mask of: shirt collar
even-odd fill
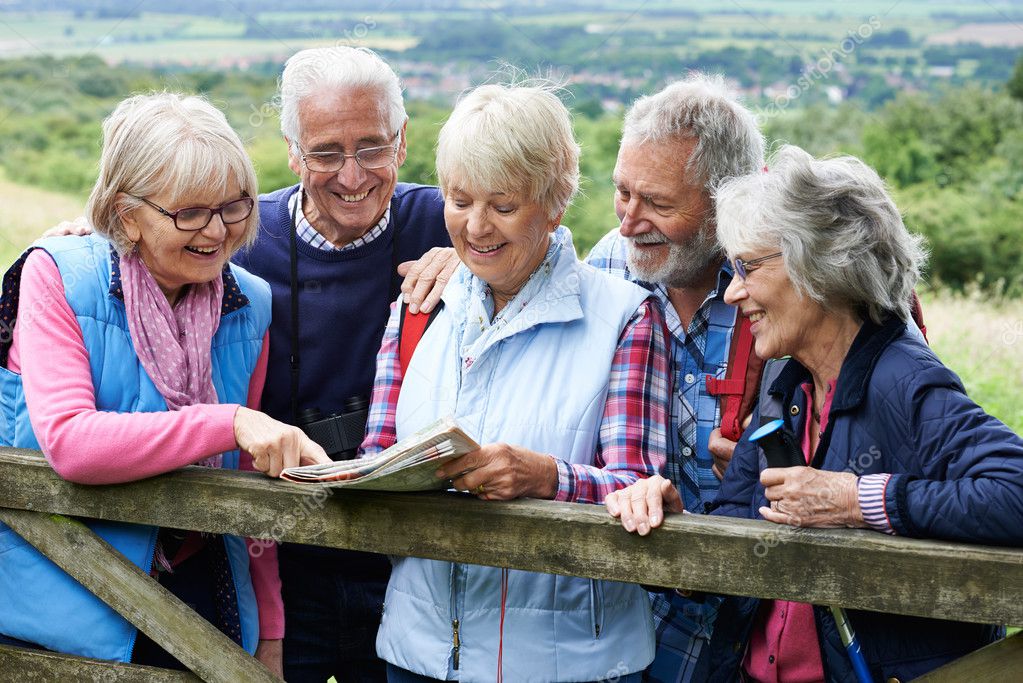
[[[360,237],[341,247],[336,246],[320,233],[316,229],[305,216],[303,207],[304,187],[300,185],[298,191],[293,194],[289,200],[289,212],[296,216],[296,230],[299,238],[314,248],[329,252],[337,252],[350,250],[366,245],[382,235],[390,223],[391,208],[389,203],[380,219],[375,225]]]
[[[221,309],[221,316],[237,311],[249,304],[248,298],[242,291],[230,267],[230,263],[226,263],[222,271],[222,277],[224,285],[224,292]],[[108,293],[123,302],[124,297],[119,264],[120,257],[115,248],[111,244],[110,257],[111,271],[110,284]]]
[[[719,300],[723,301],[725,292],[733,277],[732,267],[725,259],[717,273],[717,280],[715,286],[707,294],[701,308],[706,305],[710,300]],[[637,280],[637,283],[645,286],[655,292],[662,301],[662,303],[668,303],[668,297],[667,286],[662,283],[651,283]]]
[[[660,302],[665,313],[667,326],[670,332],[682,339],[687,332],[682,327],[681,321],[669,298],[667,288],[664,284],[658,283],[657,284],[636,280],[637,283],[652,291]],[[701,310],[705,314],[714,303],[724,303],[724,294],[732,279],[732,269],[726,259],[717,273],[717,281],[715,287],[708,291],[698,310],[698,315]]]

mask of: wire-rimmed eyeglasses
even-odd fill
[[[401,131],[395,133],[394,139],[390,144],[359,149],[352,153],[348,153],[332,151],[322,152],[304,152],[299,145],[300,156],[307,169],[312,172],[333,173],[339,172],[349,158],[354,158],[359,166],[367,170],[372,170],[382,168],[390,164],[396,157],[398,151]]]
[[[754,271],[761,266],[764,262],[777,257],[782,256],[782,252],[778,252],[769,255],[746,261],[740,258],[736,258],[732,259],[733,270],[742,280],[746,279],[749,273]]]

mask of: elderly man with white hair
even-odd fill
[[[752,113],[740,104],[721,78],[694,74],[636,102],[625,116],[621,145],[613,177],[616,190],[614,203],[621,225],[598,242],[587,259],[593,266],[650,288],[664,307],[669,336],[671,372],[675,387],[670,400],[669,444],[666,476],[678,491],[687,511],[703,512],[714,498],[734,444],[720,437],[720,415],[717,399],[709,394],[704,377],[724,378],[737,319],[736,309],[723,300],[733,274],[716,239],[712,191],[721,180],[762,169],[764,162],[764,141]],[[653,607],[657,630],[657,654],[645,677],[647,681],[689,681],[701,651],[711,635],[718,599],[672,593],[653,593]],[[608,509],[617,515],[622,498],[645,495],[646,481],[607,497]]]
[[[374,53],[362,48],[336,47],[300,51],[288,60],[280,82],[281,130],[287,142],[290,168],[301,178],[301,183],[259,197],[261,229],[254,246],[235,260],[270,283],[274,316],[270,331],[270,357],[261,408],[275,418],[297,425],[317,410],[323,415],[347,413],[346,421],[362,421],[355,429],[361,436],[365,415],[349,406],[368,401],[374,378],[374,360],[387,321],[389,305],[399,293],[398,263],[417,259],[433,247],[450,245],[443,221],[443,203],[437,188],[397,182],[398,171],[406,157],[406,115],[398,75]],[[390,565],[385,556],[283,543],[279,553],[285,608],[284,673],[288,681],[323,681],[333,676],[339,681],[383,680],[384,664],[376,658],[374,646]]]

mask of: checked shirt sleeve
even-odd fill
[[[602,503],[606,495],[662,470],[666,460],[669,389],[667,353],[663,333],[663,317],[654,299],[648,299],[639,308],[622,333],[612,364],[609,389],[601,422],[599,439],[594,465],[570,464],[555,458],[558,469],[558,490],[554,500],[585,503]]]
[[[360,447],[360,457],[376,455],[396,442],[395,414],[403,377],[399,360],[398,333],[398,321],[400,314],[400,308],[392,303],[390,316],[383,335],[381,347],[377,356],[377,366],[366,429],[366,435]]]

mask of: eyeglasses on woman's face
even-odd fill
[[[254,207],[254,198],[246,196],[223,204],[217,207],[185,207],[172,212],[143,197],[130,195],[142,201],[163,215],[172,219],[176,228],[181,231],[192,232],[204,229],[211,221],[214,215],[220,215],[222,221],[226,225],[242,222],[250,216]]]
[[[765,256],[746,261],[740,258],[734,258],[731,263],[734,271],[741,279],[745,281],[749,273],[753,272],[767,261],[782,256],[782,251]]]

